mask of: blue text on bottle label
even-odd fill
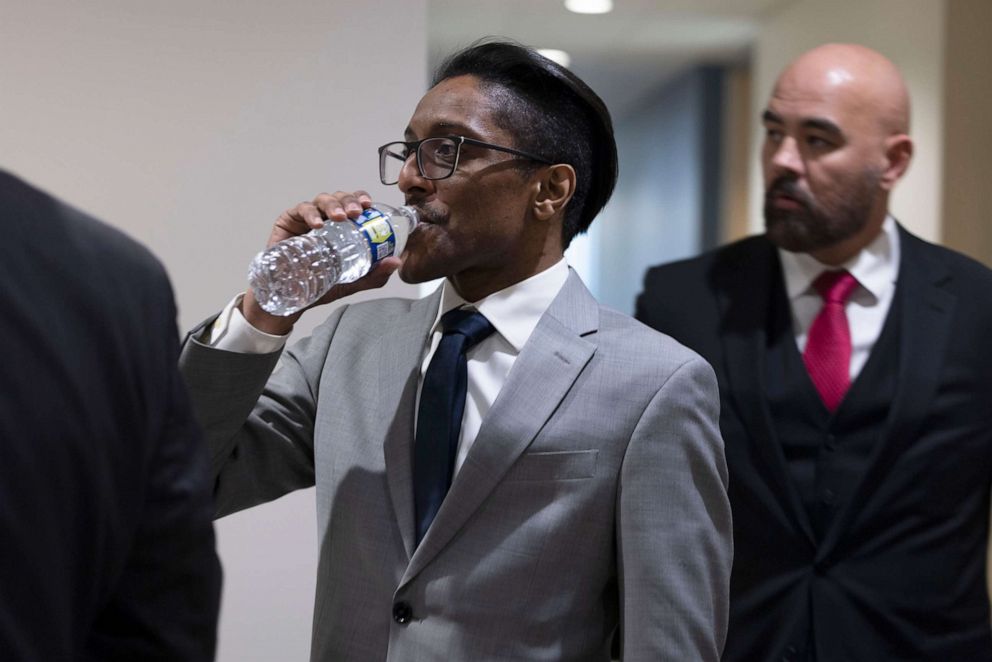
[[[387,218],[380,212],[372,207],[363,211],[359,217],[352,220],[365,238],[369,245],[373,264],[394,254],[396,242],[392,227]]]

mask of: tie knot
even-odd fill
[[[813,282],[814,287],[826,303],[845,303],[857,284],[856,278],[846,270],[823,271]]]
[[[444,335],[459,334],[465,337],[465,343],[462,351],[466,351],[493,333],[495,329],[485,316],[478,312],[463,307],[446,312],[441,318],[441,323]]]

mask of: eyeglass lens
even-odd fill
[[[451,175],[457,163],[459,145],[455,140],[445,137],[424,139],[416,146],[418,167],[422,176],[428,179],[442,179]],[[385,184],[390,185],[398,182],[400,173],[410,154],[408,143],[400,142],[386,144],[380,151],[380,179]]]

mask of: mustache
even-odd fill
[[[442,224],[446,218],[445,214],[423,203],[416,203],[409,201],[405,203],[413,207],[417,212],[421,221],[424,222],[434,224]]]
[[[792,198],[804,206],[809,208],[811,202],[805,192],[800,189],[795,179],[783,176],[773,181],[766,191],[765,196],[766,202],[776,195],[783,195]]]

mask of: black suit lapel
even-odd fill
[[[889,412],[884,433],[870,459],[866,470],[847,503],[834,520],[818,552],[818,560],[823,561],[834,551],[841,536],[849,527],[854,517],[864,510],[865,503],[915,435],[929,409],[929,404],[935,395],[949,337],[956,296],[947,289],[950,275],[946,268],[931,257],[926,244],[899,226],[901,256],[895,297],[899,299],[899,371],[896,393]]]
[[[766,350],[772,297],[785,297],[778,255],[773,246],[764,239],[749,244],[748,249],[731,255],[714,276],[719,297],[721,320],[720,337],[722,341],[729,398],[749,436],[750,448],[727,447],[728,455],[740,453],[750,455],[753,450],[760,459],[767,480],[763,481],[772,491],[765,498],[770,508],[781,509],[783,517],[804,533],[812,544],[815,540],[810,520],[797,489],[789,476],[783,451],[777,438],[765,396]],[[743,456],[732,465],[747,466],[752,462]]]

